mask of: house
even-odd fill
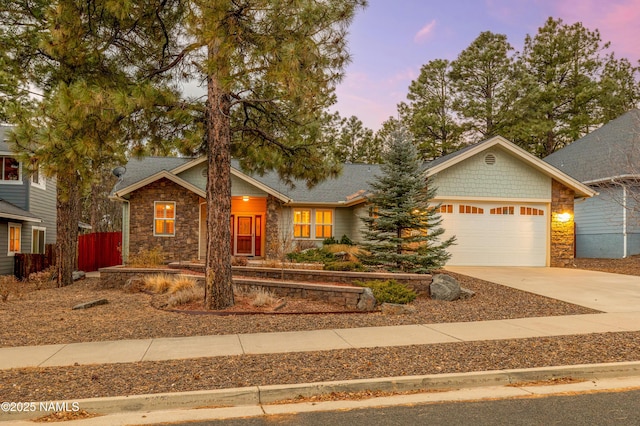
[[[640,110],[634,109],[611,121],[603,126],[544,159],[548,163],[597,191],[598,195],[575,205],[576,236],[576,257],[597,258],[620,258],[640,254]]]
[[[437,202],[442,203],[440,210],[447,235],[457,235],[457,244],[448,250],[453,254],[449,264],[464,265],[564,266],[573,260],[573,200],[595,195],[594,191],[501,137],[494,137],[427,164],[426,173],[438,188]],[[362,240],[362,216],[369,213],[366,197],[370,189],[369,184],[381,170],[375,165],[345,164],[340,176],[325,181],[310,190],[302,183],[291,189],[281,182],[274,172],[261,176],[243,173],[235,161],[232,165],[232,195],[231,240],[232,253],[238,256],[273,257],[280,242],[290,239],[299,245],[319,244],[324,238],[346,235],[354,241]],[[123,203],[123,256],[160,246],[168,258],[174,260],[204,259],[206,213],[205,204],[206,162],[204,158],[168,158],[148,157],[129,161],[111,197]]]
[[[12,274],[14,270],[14,257],[16,253],[44,253],[46,244],[53,244],[56,240],[56,184],[55,179],[47,178],[40,172],[28,173],[26,167],[17,160],[11,151],[7,142],[7,137],[10,127],[0,127],[0,275]]]

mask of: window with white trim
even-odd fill
[[[36,161],[34,164],[34,170],[32,171],[30,176],[32,185],[41,189],[46,189],[46,180],[41,171],[39,166],[38,165]]]
[[[175,231],[176,207],[176,202],[164,201],[156,201],[154,204],[154,236],[175,236]]]
[[[45,246],[46,232],[46,228],[40,227],[35,227],[35,225],[32,229],[32,246],[31,253],[36,254],[45,254]]]
[[[329,238],[333,236],[333,210],[315,210],[315,217],[316,220],[315,225],[315,238]]]
[[[21,252],[21,224],[15,223],[8,223],[8,256],[12,256],[16,254]]]
[[[294,227],[294,238],[311,238],[311,209],[294,209],[293,217]]]
[[[0,169],[0,183],[21,183],[21,170],[20,163],[14,158],[10,156],[0,156]]]

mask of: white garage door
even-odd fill
[[[448,250],[452,255],[447,265],[470,266],[546,266],[548,225],[549,221],[548,210],[546,204],[527,204],[456,202],[444,202],[441,208],[442,224],[446,236],[456,235],[456,245],[450,246]]]

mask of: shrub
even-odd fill
[[[232,256],[231,261],[232,266],[247,266],[248,264],[248,258],[244,256]]]
[[[337,253],[346,253],[341,260],[356,262],[358,261],[358,256],[360,256],[362,252],[360,248],[356,246],[351,245],[339,244],[335,244],[323,248],[323,250],[335,255]]]
[[[0,277],[0,301],[7,302],[11,294],[16,295],[20,293],[19,285],[20,285],[19,281],[12,275],[4,275]]]
[[[134,255],[130,255],[126,263],[127,266],[136,267],[150,267],[162,265],[164,264],[164,255],[161,247],[157,247],[150,250],[142,250]]]
[[[168,291],[168,293],[173,294],[180,291],[188,289],[195,288],[197,284],[195,278],[181,274],[174,277],[170,284]]]
[[[274,294],[267,290],[262,288],[258,288],[251,291],[249,295],[251,299],[251,305],[256,307],[260,307],[271,306],[275,305],[279,300]]]
[[[340,240],[340,244],[345,245],[347,245],[352,246],[356,244],[346,235],[343,235]]]
[[[385,303],[407,304],[416,299],[416,293],[405,285],[393,280],[388,280],[386,281],[372,281],[362,282],[358,281],[354,283],[360,286],[372,288],[371,289],[378,304]]]
[[[167,292],[171,286],[173,281],[172,277],[167,274],[157,274],[153,275],[149,275],[145,276],[143,280],[146,289],[155,293],[160,294]]]
[[[50,267],[42,271],[29,274],[27,281],[28,282],[34,285],[35,289],[39,290],[43,288],[55,286],[55,267]]]
[[[334,262],[327,262],[324,266],[324,270],[337,271],[363,271],[366,269],[361,263],[352,261],[336,261]]]
[[[323,246],[329,245],[336,244],[338,243],[336,239],[334,237],[330,237],[323,240]]]
[[[315,249],[304,250],[306,251],[288,253],[287,258],[295,262],[318,262],[323,263],[333,261],[335,261],[335,256],[329,252],[323,249],[313,248]]]
[[[179,290],[172,294],[167,301],[167,307],[173,307],[183,305],[205,299],[204,298],[204,289],[194,286],[193,287],[183,288]]]

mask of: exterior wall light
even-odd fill
[[[572,214],[568,212],[564,212],[564,213],[557,214],[557,220],[560,222],[567,222],[571,220],[572,216]]]
[[[242,196],[242,200],[245,202],[248,202],[249,200],[249,196]]]

